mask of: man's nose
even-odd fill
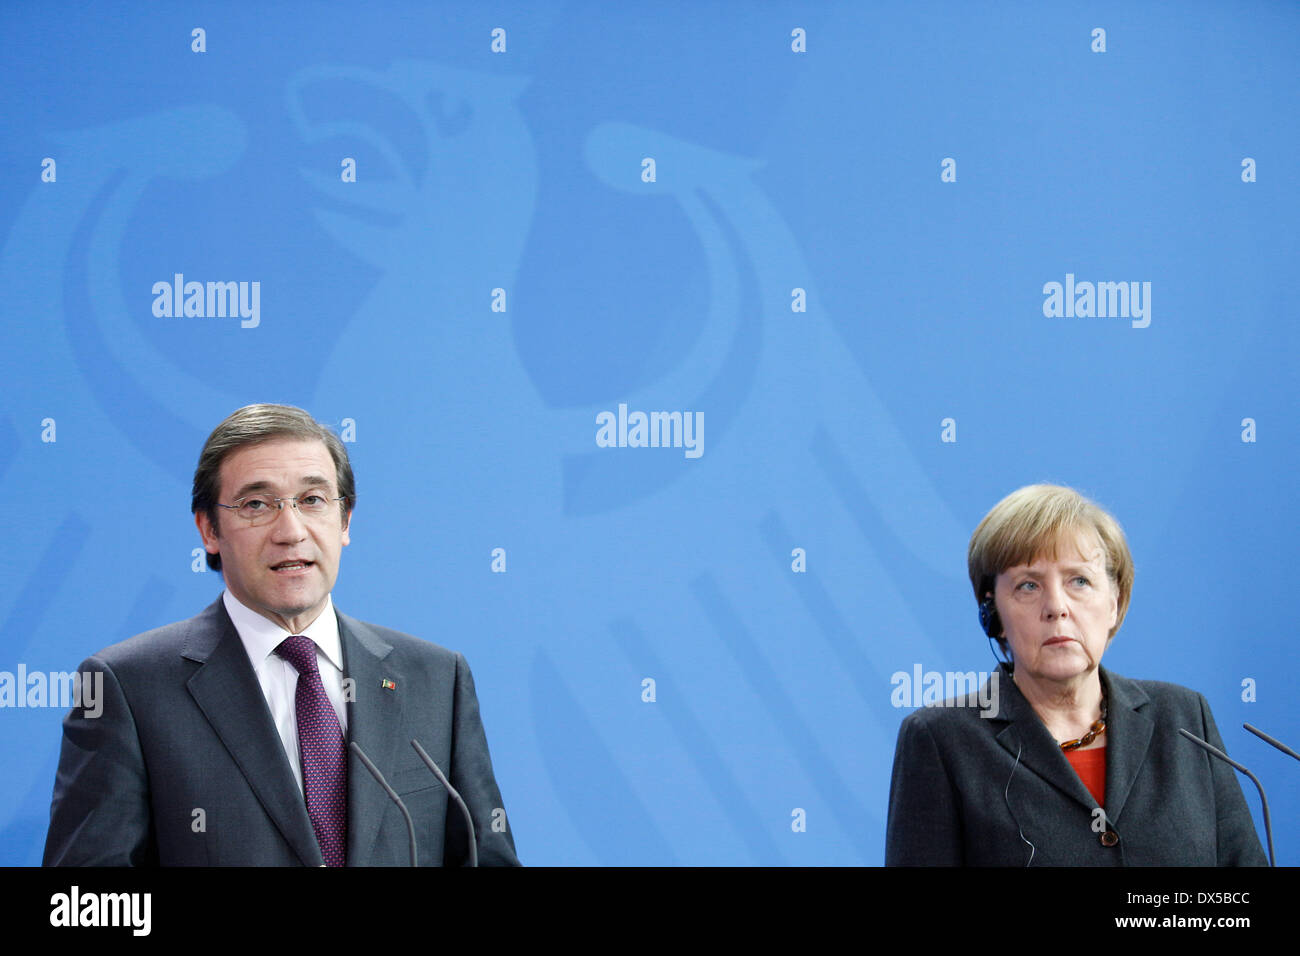
[[[297,509],[295,499],[281,499],[279,503],[279,512],[275,517],[273,523],[273,535],[276,540],[301,540],[306,536],[305,521],[302,515]]]

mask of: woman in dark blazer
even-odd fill
[[[1122,531],[1113,517],[1071,489],[1037,484],[1015,491],[992,509],[973,534],[968,553],[969,572],[984,628],[1010,658],[978,693],[911,713],[901,726],[893,764],[885,865],[1103,866],[1140,865],[1226,866],[1268,864],[1233,770],[1179,735],[1180,727],[1223,749],[1209,706],[1199,693],[1168,683],[1130,680],[1100,667],[1101,657],[1125,618],[1134,577],[1133,562]]]

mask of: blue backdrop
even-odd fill
[[[893,674],[992,669],[965,575],[965,544],[984,511],[1013,488],[1042,479],[1075,485],[1124,523],[1139,568],[1131,610],[1105,661],[1122,674],[1186,683],[1208,696],[1230,751],[1271,783],[1281,862],[1299,862],[1295,765],[1239,729],[1246,719],[1296,745],[1295,661],[1297,181],[1300,7],[1284,3],[652,3],[390,3],[5,4],[0,16],[0,286],[2,325],[0,672],[69,671],[97,648],[198,611],[219,593],[188,512],[189,481],[203,438],[232,409],[257,400],[301,404],[349,439],[360,497],[334,600],[343,611],[464,651],[475,671],[489,741],[521,859],[530,864],[879,864],[896,726]],[[0,706],[0,864],[36,864],[44,841],[63,707]],[[626,412],[676,411],[704,428],[663,447],[623,447],[596,422]]]

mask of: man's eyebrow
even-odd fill
[[[239,488],[233,495],[233,500],[238,500],[249,495],[272,490],[270,483],[264,480],[247,483]]]
[[[275,493],[275,489],[271,482],[264,480],[257,480],[241,486],[234,494],[234,501],[252,494],[259,494],[265,492]],[[333,489],[329,478],[317,475],[309,475],[303,477],[300,482],[300,487],[304,489],[315,488]]]

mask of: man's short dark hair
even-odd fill
[[[356,499],[354,476],[344,444],[334,432],[318,422],[305,410],[292,406],[272,404],[253,404],[237,410],[215,428],[202,449],[194,475],[192,491],[192,513],[205,512],[215,530],[219,530],[220,470],[226,456],[239,449],[278,439],[318,440],[323,442],[331,455],[336,469],[343,521],[345,526]],[[209,568],[221,570],[220,554],[207,553],[206,558]]]

